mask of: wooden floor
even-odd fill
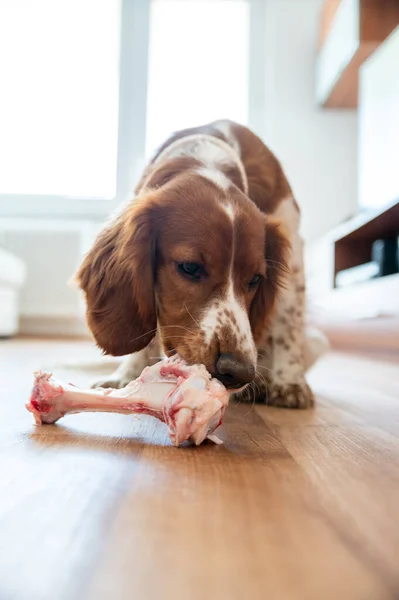
[[[0,600],[178,600],[182,599],[253,600],[378,600],[399,598],[399,370],[394,360],[386,361],[335,354],[328,355],[313,371],[310,378],[319,398],[315,411],[296,412],[259,406],[231,406],[220,434],[225,444],[176,449],[170,446],[164,426],[153,419],[101,414],[69,416],[57,426],[33,427],[32,416],[23,408],[30,392],[31,372],[39,367],[53,368],[58,376],[85,386],[97,375],[68,370],[56,363],[92,358],[95,350],[86,342],[13,341],[0,343]]]

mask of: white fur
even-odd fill
[[[234,333],[237,340],[237,347],[231,349],[239,352],[255,365],[256,363],[257,353],[253,338],[248,315],[244,307],[241,305],[234,292],[233,275],[233,271],[235,248],[233,235],[233,244],[230,264],[229,277],[224,297],[218,299],[211,302],[207,309],[201,321],[200,326],[205,336],[205,342],[208,347],[215,335],[216,337],[225,327]],[[234,229],[234,211],[231,205],[227,204],[223,207],[229,215],[232,221],[232,226]],[[233,319],[224,312],[226,311],[235,318]],[[238,341],[241,337],[243,341]]]
[[[270,383],[269,390],[270,402],[273,403],[277,397],[280,404],[287,406],[309,406],[312,401],[312,395],[305,379],[305,372],[316,359],[310,351],[304,323],[305,307],[305,281],[303,259],[303,241],[299,234],[299,228],[300,214],[293,197],[288,195],[279,205],[273,215],[281,220],[290,237],[292,248],[289,264],[290,272],[283,290],[278,300],[277,308],[271,330],[272,346],[264,345],[269,350],[264,355],[261,350],[259,363],[263,375],[267,372]],[[264,337],[267,338],[269,332],[265,332]],[[273,390],[277,390],[275,398]],[[293,389],[297,390],[294,397]]]
[[[217,327],[218,323],[219,301],[215,300],[208,307],[200,323],[200,328],[204,333],[205,337],[204,341],[205,341],[206,346],[209,346],[215,334]]]
[[[224,204],[222,203],[221,205],[233,223],[235,216],[234,209],[232,205],[230,204]]]
[[[310,369],[317,361],[321,357],[329,350],[330,346],[327,337],[319,330],[315,328],[311,327],[306,327],[305,332],[306,339],[305,348],[305,367],[306,371]]]
[[[281,219],[282,222],[284,222],[284,226],[293,234],[298,232],[300,223],[300,214],[294,198],[291,194],[282,200],[278,205],[273,215],[275,217]]]
[[[289,263],[291,272],[277,303],[277,308],[272,328],[273,346],[273,353],[272,376],[274,382],[278,384],[287,384],[300,383],[304,380],[305,366],[305,336],[304,323],[305,301],[305,284],[303,260],[303,241],[299,234],[300,214],[292,194],[280,202],[273,216],[280,219],[289,235],[292,248]]]
[[[251,361],[256,362],[256,355],[257,355],[247,312],[240,303],[234,293],[234,290],[232,277],[230,277],[226,298],[223,308],[225,308],[233,314],[237,323],[237,326],[229,322],[229,327],[236,331],[240,336],[244,336],[244,340],[239,348],[244,354],[248,356]]]
[[[300,215],[294,199],[290,194],[279,204],[273,216],[280,219],[289,233],[292,246],[290,263],[291,271],[285,288],[278,301],[276,313],[271,331],[264,331],[264,343],[255,348],[247,312],[234,293],[233,274],[234,248],[232,248],[229,277],[223,297],[213,300],[204,310],[200,325],[205,337],[204,342],[208,347],[221,328],[232,330],[241,341],[236,349],[255,364],[259,353],[260,376],[267,375],[272,391],[275,384],[283,391],[294,384],[302,391],[302,397],[299,393],[298,400],[305,406],[310,392],[306,386],[305,372],[327,346],[325,340],[315,339],[306,331],[304,322],[305,308],[305,281],[303,263],[303,242],[299,234],[299,225]],[[178,140],[163,151],[157,161],[179,156],[192,156],[204,165],[196,172],[207,178],[225,191],[231,183],[220,170],[220,165],[231,163],[235,165],[243,176],[244,187],[248,185],[240,155],[240,149],[238,141],[232,133],[230,123],[226,121],[220,121],[214,124],[226,137],[228,143],[206,135],[196,135]],[[147,348],[127,359],[114,376],[117,384],[125,384],[138,375],[149,360],[149,349]],[[230,218],[234,228],[234,211],[231,205],[221,204]],[[293,405],[293,400],[287,394],[286,403],[287,407]],[[269,336],[271,332],[273,347],[269,348]],[[234,323],[225,311],[234,316]]]
[[[214,168],[203,167],[196,170],[196,174],[197,174],[207,179],[216,185],[223,190],[227,191],[232,184],[231,182],[221,171]]]
[[[223,163],[235,163],[240,159],[231,147],[223,141],[209,135],[203,134],[194,134],[177,140],[168,146],[157,158],[155,162],[159,162],[164,160],[183,156],[187,157],[191,157],[201,161],[205,166],[214,167]]]
[[[160,153],[154,163],[159,163],[165,160],[182,156],[194,158],[202,163],[207,168],[218,170],[224,165],[232,165],[237,168],[240,173],[245,193],[248,188],[248,184],[245,170],[239,155],[233,147],[221,139],[205,134],[194,134],[177,140],[171,144]]]
[[[292,195],[289,195],[281,201],[273,215],[282,222],[286,230],[290,235],[290,239],[292,247],[292,261],[291,268],[299,267],[300,269],[303,262],[303,241],[299,233],[300,219],[300,214],[298,208]]]
[[[238,141],[232,132],[231,123],[227,120],[220,120],[213,124],[225,137],[230,146],[232,146],[238,155],[241,156],[241,150],[240,145]]]
[[[233,332],[238,338],[243,336],[243,341],[238,343],[237,348],[232,348],[232,351],[236,350],[245,356],[250,361],[255,365],[257,354],[251,331],[248,315],[237,299],[234,293],[233,283],[230,278],[226,293],[224,297],[213,301],[207,309],[200,323],[200,326],[205,335],[205,343],[208,347],[213,339],[222,329],[227,328]],[[225,314],[225,310],[234,316],[235,323]]]

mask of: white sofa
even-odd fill
[[[22,260],[0,247],[0,337],[8,337],[18,333],[19,315],[19,303],[20,291],[26,277],[26,267]]]

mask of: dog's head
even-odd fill
[[[286,255],[289,244],[278,222],[266,216],[234,185],[227,192],[203,177],[185,173],[158,189],[143,192],[115,221],[101,232],[77,273],[77,281],[86,294],[88,324],[99,346],[108,354],[123,355],[135,352],[147,346],[158,330],[165,352],[170,355],[176,352],[190,364],[202,363],[228,387],[237,389],[253,379],[257,358],[256,343],[270,317],[286,267]]]

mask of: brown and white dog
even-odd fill
[[[233,391],[241,390],[248,383],[255,382],[253,393],[270,404],[288,407],[307,407],[313,404],[313,394],[305,379],[305,371],[316,358],[309,345],[304,326],[305,290],[302,241],[298,233],[300,212],[279,161],[256,135],[246,128],[225,119],[208,125],[178,132],[163,144],[145,170],[132,202],[101,232],[78,271],[77,280],[86,297],[88,323],[97,343],[106,353],[118,356],[128,355],[107,385],[122,386],[138,376],[154,354],[159,355],[159,344],[168,356],[176,352],[190,364],[201,363]]]

